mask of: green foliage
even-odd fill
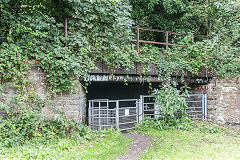
[[[146,131],[150,129],[165,130],[171,129],[188,130],[192,130],[194,126],[193,122],[192,121],[189,117],[188,118],[186,112],[187,104],[185,98],[188,94],[186,93],[188,92],[180,94],[178,90],[169,83],[165,83],[161,89],[155,89],[154,92],[155,96],[156,94],[155,101],[155,102],[159,110],[160,115],[158,117],[154,118],[147,118],[136,126],[135,129],[138,131]]]
[[[193,130],[195,126],[191,118],[188,117],[186,113],[186,112],[187,105],[185,97],[189,95],[185,87],[181,87],[182,93],[180,93],[180,90],[177,90],[176,86],[175,86],[169,82],[165,82],[167,83],[164,83],[161,89],[154,89],[153,93],[155,96],[155,106],[156,104],[160,115],[154,118],[149,117],[144,119],[144,120],[135,127],[135,130],[140,131],[146,131],[150,129],[163,130],[175,129],[184,130]]]
[[[53,139],[43,142],[42,139],[35,138],[23,145],[9,148],[10,147],[0,147],[0,159],[24,159],[28,160],[33,159],[75,159],[115,159],[121,155],[125,154],[130,146],[132,141],[133,140],[124,136],[119,132],[115,132],[108,131],[101,133],[105,137],[97,137],[93,140],[89,141],[82,137],[66,137],[62,138],[56,137]]]
[[[188,96],[184,93],[180,94],[180,91],[178,90],[169,83],[164,83],[166,84],[163,84],[162,88],[154,91],[156,96],[155,99],[156,104],[159,108],[159,112],[161,113],[160,117],[161,117],[166,121],[164,122],[169,122],[175,119],[184,117],[185,115],[186,117],[186,111],[187,105],[185,97]]]
[[[223,0],[215,0],[207,2],[202,0],[193,1],[181,0],[130,0],[130,3],[133,7],[131,15],[136,25],[153,28],[157,28],[161,30],[167,30],[189,34],[190,35],[186,37],[170,34],[168,35],[170,43],[177,43],[188,46],[186,47],[170,47],[166,50],[160,49],[156,52],[157,49],[151,47],[140,51],[146,51],[150,53],[164,53],[170,55],[181,55],[185,57],[165,56],[157,55],[152,57],[150,62],[156,64],[161,74],[167,73],[171,74],[175,71],[180,71],[181,75],[185,76],[184,71],[188,71],[193,74],[197,74],[202,67],[206,68],[211,71],[216,72],[217,75],[223,77],[239,77],[240,73],[239,60],[239,56],[240,52],[239,48],[240,32],[239,20],[240,11],[239,7],[240,7],[239,1],[235,0],[231,0],[227,1]],[[165,42],[165,34],[145,31],[142,30],[140,39],[153,40],[163,42]],[[198,34],[207,36],[210,38],[204,40],[200,38],[195,38],[193,43],[192,34]],[[145,62],[143,57],[141,60]]]
[[[200,122],[196,121],[195,123],[194,121],[194,130],[204,133],[227,133],[228,131],[227,129],[222,126],[222,127],[216,124],[208,122]]]
[[[238,136],[240,135],[238,132],[234,132],[234,130],[231,130],[219,125],[213,123],[200,121],[192,120],[192,119],[188,117],[184,117],[175,119],[169,119],[169,121],[167,123],[165,120],[161,119],[152,118],[148,117],[150,118],[145,118],[145,120],[138,124],[134,129],[135,131],[140,132],[145,132],[153,129],[156,130],[162,131],[165,130],[176,130],[176,129],[180,131],[189,131],[202,133],[213,134],[228,134],[232,136]]]
[[[173,119],[169,119],[169,120],[167,123],[165,120],[161,119],[156,119],[152,118],[148,117],[150,118],[145,118],[145,120],[140,123],[139,124],[135,126],[134,130],[138,132],[142,132],[147,131],[153,129],[160,130],[172,130],[177,129],[183,131],[189,131],[194,130],[195,126],[195,125],[192,120],[188,117],[185,117]]]
[[[219,133],[203,133],[196,131],[181,131],[174,129],[176,130],[168,130],[164,131],[154,130],[149,130],[144,133],[151,137],[153,141],[153,145],[149,148],[148,152],[143,153],[139,159],[144,159],[142,160],[149,159],[240,159],[239,149],[240,151],[240,136],[235,136],[227,134]],[[228,132],[232,132],[233,131],[227,128]],[[240,132],[236,130],[235,132]]]
[[[90,1],[86,0],[80,1],[64,0],[48,1],[44,0],[30,1],[7,0],[5,1],[0,1],[1,19],[0,38],[0,83],[11,82],[20,88],[27,83],[25,76],[28,72],[31,65],[38,65],[47,75],[49,90],[55,93],[63,91],[74,91],[75,82],[82,78],[86,78],[91,69],[95,68],[94,62],[98,61],[102,61],[109,66],[119,68],[123,66],[130,68],[134,68],[134,62],[142,62],[144,64],[144,72],[149,71],[150,64],[155,64],[159,70],[159,77],[163,74],[171,75],[174,72],[178,71],[183,76],[185,76],[186,70],[196,75],[200,68],[207,67],[216,70],[217,74],[221,76],[239,76],[239,50],[238,46],[239,42],[239,2],[234,0],[228,1],[218,0],[210,1],[208,4],[201,0],[195,1],[179,0],[175,1],[159,0],[130,0],[130,2],[122,0],[105,0],[101,1],[93,0]],[[136,37],[131,30],[126,28],[126,26],[132,25],[134,20],[137,25],[186,33],[207,34],[211,39],[204,41],[197,40],[193,43],[191,36],[184,39],[180,36],[169,35],[169,43],[177,42],[189,46],[184,48],[169,47],[167,51],[158,46],[141,46],[140,51],[145,53],[137,55],[135,48],[136,46],[127,41],[122,41],[118,38],[131,38]],[[158,40],[163,40],[166,36],[153,33],[141,33],[142,38]],[[63,30],[64,19],[70,17],[76,19],[68,19],[68,37],[64,38],[64,28]],[[168,55],[154,55],[151,53],[164,53]],[[185,57],[174,56],[179,54]]]
[[[190,32],[198,34],[205,34],[207,25],[205,22],[206,14],[203,10],[206,5],[203,0],[192,1],[184,0],[129,0],[132,7],[131,15],[136,25],[152,28],[157,28],[161,30],[166,30],[178,32],[183,33],[188,33]],[[163,41],[166,35],[159,33],[144,33],[143,39],[153,39],[159,41]],[[170,34],[169,36],[173,38]]]
[[[55,118],[46,118],[41,115],[42,104],[43,104],[41,100],[34,97],[23,98],[23,96],[19,95],[14,98],[15,99],[11,103],[7,105],[6,103],[0,103],[1,110],[6,112],[6,116],[0,118],[0,145],[5,146],[11,147],[12,146],[21,145],[33,139],[38,139],[43,142],[59,137],[82,137],[86,139],[90,140],[95,137],[101,135],[97,132],[93,131],[87,127],[86,127],[67,117],[64,113],[60,112],[56,113],[57,117]]]
[[[8,82],[12,82],[20,86],[25,84],[24,78],[29,69],[29,63],[40,66],[47,75],[47,79],[50,91],[54,93],[62,91],[74,91],[75,81],[88,76],[89,71],[95,67],[94,62],[102,59],[106,64],[117,67],[122,66],[130,66],[132,63],[133,47],[118,39],[123,38],[131,33],[124,27],[131,24],[128,11],[130,8],[125,1],[115,1],[111,0],[99,1],[73,1],[69,0],[61,1],[47,1],[43,0],[37,1],[26,1],[11,0],[4,2],[0,1],[1,19],[0,60],[0,83]],[[65,38],[63,29],[64,19],[69,17],[77,18],[80,20],[69,20],[68,28],[69,32],[69,36]],[[121,54],[122,50],[129,50],[128,54]]]

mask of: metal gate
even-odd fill
[[[138,99],[114,100],[102,99],[98,99],[96,100],[89,100],[89,107],[88,111],[89,115],[89,126],[93,129],[107,129],[111,127],[113,127],[117,129],[124,130],[132,129],[138,122],[139,108],[139,104]]]
[[[186,111],[189,117],[191,117],[193,119],[202,120],[206,120],[207,116],[207,95],[205,94],[190,94],[189,97],[186,98],[186,102],[188,103],[188,108],[186,108]]]
[[[186,99],[188,106],[186,109],[186,111],[187,115],[193,119],[202,120],[206,120],[207,114],[207,98],[206,94],[190,94]],[[141,95],[140,98],[140,105],[143,106],[143,110],[139,116],[141,117],[139,119],[143,120],[144,118],[145,117],[156,118],[162,115],[160,114],[159,110],[159,108],[156,104],[154,98],[156,97],[153,95]]]
[[[140,95],[140,103],[139,101],[141,108],[140,106],[140,111],[139,118],[140,120],[144,120],[145,116],[146,117],[156,118],[160,116],[159,107],[156,105],[155,100],[155,96],[151,95]]]
[[[141,95],[139,99],[133,99],[113,100],[103,99],[89,100],[89,104],[88,115],[89,126],[93,129],[107,129],[111,127],[122,130],[126,130],[134,128],[135,125],[140,122],[146,117],[156,118],[161,116],[158,105],[156,104],[154,98],[156,97],[152,95]],[[186,100],[188,104],[188,108],[186,108],[186,111],[189,116],[194,119],[205,120],[207,115],[207,99],[206,94],[190,94]]]

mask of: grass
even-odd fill
[[[236,130],[217,126],[217,125],[201,122],[196,122],[193,129],[192,127],[189,132],[175,129],[163,130],[149,129],[143,132],[148,135],[153,139],[153,143],[149,150],[141,155],[141,159],[145,160],[146,159],[240,159],[240,132]],[[131,145],[132,139],[125,137],[119,132],[109,132],[108,134],[104,134],[104,137],[100,138],[95,138],[95,140],[89,141],[84,138],[62,138],[49,141],[44,141],[41,139],[33,139],[32,141],[20,146],[10,148],[4,147],[0,147],[0,159],[51,159],[55,160],[68,159],[74,160],[75,159],[93,159],[112,160],[126,153]]]
[[[36,140],[24,145],[10,148],[6,148],[2,147],[0,149],[0,159],[57,159],[55,160],[64,159],[93,159],[99,159],[108,160],[115,159],[119,156],[125,154],[130,146],[132,139],[124,137],[119,133],[118,132],[108,135],[104,138],[100,139],[96,139],[95,141],[87,141],[83,139],[75,139],[69,138],[59,139],[52,141],[43,144],[43,142]]]
[[[145,132],[147,134],[153,139],[153,144],[147,152],[143,153],[141,159],[240,159],[240,132],[234,130],[230,130],[225,128],[217,128],[213,125],[201,126],[198,129],[191,131],[167,130],[156,130],[152,129]]]

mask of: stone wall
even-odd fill
[[[221,124],[240,125],[240,80],[235,78],[221,79],[213,78],[208,85],[200,86],[194,89],[194,93],[206,93],[207,95],[207,100],[208,110],[207,117],[208,121],[212,121]]]
[[[220,124],[227,124],[236,125],[240,126],[240,79],[222,79],[212,78],[209,84],[200,86],[195,86],[192,91],[192,93],[207,93],[207,103],[208,107],[207,120],[210,121],[216,122]],[[46,76],[42,70],[34,65],[31,70],[27,77],[31,82],[33,84],[32,87],[36,93],[38,93],[39,97],[47,102],[42,111],[45,116],[49,116],[53,117],[57,115],[52,108],[59,109],[65,111],[67,116],[73,118],[79,122],[85,122],[86,116],[86,96],[83,88],[80,83],[76,86],[77,90],[72,94],[66,93],[62,93],[53,98],[48,98],[47,96],[49,92],[47,88]],[[13,97],[16,93],[16,89],[7,85],[5,92],[8,98]],[[0,111],[0,115],[5,114]],[[1,96],[0,99],[2,101]]]
[[[75,92],[71,94],[67,93],[62,93],[53,98],[49,98],[49,92],[47,88],[46,76],[44,72],[39,68],[37,66],[33,66],[30,72],[27,76],[27,77],[30,81],[32,85],[28,87],[30,88],[29,89],[33,90],[38,94],[40,98],[46,102],[46,104],[43,108],[42,111],[44,116],[52,117],[56,117],[57,115],[55,111],[56,110],[61,110],[65,112],[67,116],[72,118],[79,122],[85,122],[86,116],[86,99],[85,92],[80,83],[80,81],[78,85],[77,83],[76,89],[77,88]],[[7,86],[5,90],[5,94],[8,99],[12,97],[16,94],[16,89],[12,87]]]

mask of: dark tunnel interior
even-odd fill
[[[127,85],[123,82],[92,82],[88,87],[88,92],[86,96],[87,98],[87,108],[89,107],[88,100],[99,99],[119,100],[128,99],[139,99],[140,97],[140,95],[147,95],[151,94],[150,91],[149,83],[128,83]],[[151,87],[154,88],[159,88],[159,85],[162,83],[151,83]],[[129,104],[125,104],[126,106],[130,106],[133,104],[130,104],[132,102],[126,102],[129,103]],[[86,122],[88,122],[88,111],[87,113]]]
[[[99,82],[93,82],[95,83],[91,83],[88,87],[87,100],[98,99],[107,99],[111,100],[126,99],[138,99],[140,95],[148,95],[150,94],[149,83],[128,83],[127,85],[124,83],[117,82],[113,83]],[[161,84],[159,83],[152,83],[152,88],[159,88],[157,87]]]

